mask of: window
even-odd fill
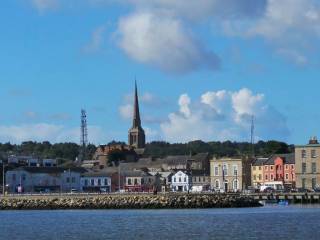
[[[22,181],[25,181],[26,179],[26,175],[24,174],[22,174]]]
[[[151,183],[152,179],[150,178],[148,178],[148,182]]]
[[[257,170],[256,169],[255,165],[254,167],[253,165],[253,171]]]
[[[302,150],[301,152],[301,156],[302,158],[306,158],[306,150]]]
[[[286,163],[285,168],[287,171],[289,167]]]
[[[203,178],[203,182],[205,182],[206,181],[204,176]]]
[[[289,180],[289,174],[287,172],[285,175],[285,179],[288,180]]]
[[[302,178],[302,188],[305,189],[306,187],[306,179],[304,178]]]
[[[273,174],[271,174],[270,179],[270,180],[274,180],[274,178]]]
[[[181,177],[179,177],[179,182],[181,182]]]
[[[314,162],[312,162],[311,168],[311,172],[314,173],[318,172],[317,171],[316,167],[316,163]]]
[[[316,151],[317,150],[313,149],[311,151],[311,158],[316,158],[317,156],[316,155]]]
[[[68,176],[66,179],[67,184],[68,183],[70,182],[70,178]]]
[[[144,179],[142,178],[141,180],[141,184],[144,184]]]
[[[223,164],[223,170],[224,176],[228,176],[228,165],[227,164]]]
[[[315,189],[316,187],[316,178],[312,178],[312,188]]]
[[[255,176],[254,174],[253,179],[256,180],[256,175]]]
[[[108,179],[106,177],[104,180],[104,185],[107,186],[108,184]]]
[[[71,183],[75,183],[75,177],[72,177],[71,181],[73,182]]]
[[[306,163],[302,163],[302,173],[306,173]]]
[[[132,185],[132,181],[131,178],[128,178],[128,185]]]
[[[238,190],[238,181],[236,178],[233,182],[233,190],[236,190],[234,191]]]
[[[238,167],[239,166],[235,165],[233,167],[233,175],[236,176],[238,175]]]
[[[214,168],[214,175],[217,176],[219,175],[219,168],[220,167],[216,166]]]
[[[259,170],[261,170],[261,166],[259,166]]]
[[[199,182],[201,182],[201,178],[200,177],[198,178]],[[184,181],[185,183],[186,181],[186,177]]]
[[[268,170],[268,166],[265,166],[265,170]]]
[[[184,177],[184,182],[187,182],[186,177]],[[200,178],[199,179],[200,181]]]
[[[270,167],[270,170],[273,170],[274,168],[272,164]]]
[[[138,183],[138,181],[135,177],[134,181],[134,185],[137,185]]]
[[[98,179],[98,186],[101,186],[101,179]]]
[[[88,186],[88,179],[85,179],[84,184],[86,186]]]
[[[294,165],[291,165],[291,169],[294,169]]]
[[[215,188],[220,188],[220,184],[219,180],[215,180]]]
[[[176,177],[174,177],[173,182],[176,182]]]
[[[261,174],[260,173],[258,178],[259,178],[260,181],[262,178]]]
[[[96,185],[94,183],[94,179],[91,179],[91,186],[92,186]]]
[[[268,175],[266,174],[265,176],[265,180],[268,180]]]

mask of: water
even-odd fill
[[[23,240],[47,240],[74,239],[78,240],[123,239],[236,239],[320,239],[320,206],[311,205],[307,206],[295,205],[288,206],[268,206],[261,208],[223,209],[159,210],[68,210],[46,211],[0,211],[0,239]]]

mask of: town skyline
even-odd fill
[[[234,0],[227,11],[220,15],[222,9],[226,9],[223,2],[201,0],[201,7],[194,12],[195,1],[185,4],[177,0],[175,4],[164,1],[149,2],[143,1],[126,1],[123,5],[116,1],[83,1],[80,5],[71,0],[68,4],[59,0],[26,0],[22,1],[5,1],[0,16],[3,23],[10,20],[10,24],[4,25],[0,48],[1,83],[0,96],[2,112],[0,116],[0,142],[20,143],[24,141],[80,142],[80,109],[85,108],[88,114],[89,142],[99,145],[115,140],[127,142],[127,131],[131,124],[134,83],[136,77],[139,90],[141,118],[147,141],[188,142],[193,140],[250,142],[250,115],[255,115],[255,140],[276,140],[294,144],[303,144],[308,137],[318,135],[320,128],[317,123],[320,117],[316,110],[317,82],[319,63],[318,54],[319,50],[315,42],[320,37],[315,26],[319,21],[320,6],[313,0],[300,0],[293,3],[286,1],[277,2],[264,0],[252,2],[247,0],[240,5]],[[276,9],[286,9],[279,18]],[[23,16],[17,19],[11,17],[16,15]],[[298,37],[303,35],[303,41]]]

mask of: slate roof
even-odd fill
[[[22,170],[26,171],[30,173],[49,173],[47,174],[54,173],[62,173],[66,171],[76,172],[83,173],[87,171],[83,168],[79,167],[63,168],[65,167],[18,167],[20,168],[13,169],[13,171],[17,171]]]
[[[268,159],[269,158],[258,158],[253,162],[252,166],[261,166],[265,164],[266,161],[267,163]]]

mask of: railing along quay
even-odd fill
[[[285,200],[289,202],[290,203],[320,203],[320,193],[316,192],[310,192],[302,193],[304,192],[298,193],[279,193],[275,192],[277,193],[256,193],[244,194],[242,195],[254,197],[252,198],[256,200],[266,201],[270,200],[277,201]]]

